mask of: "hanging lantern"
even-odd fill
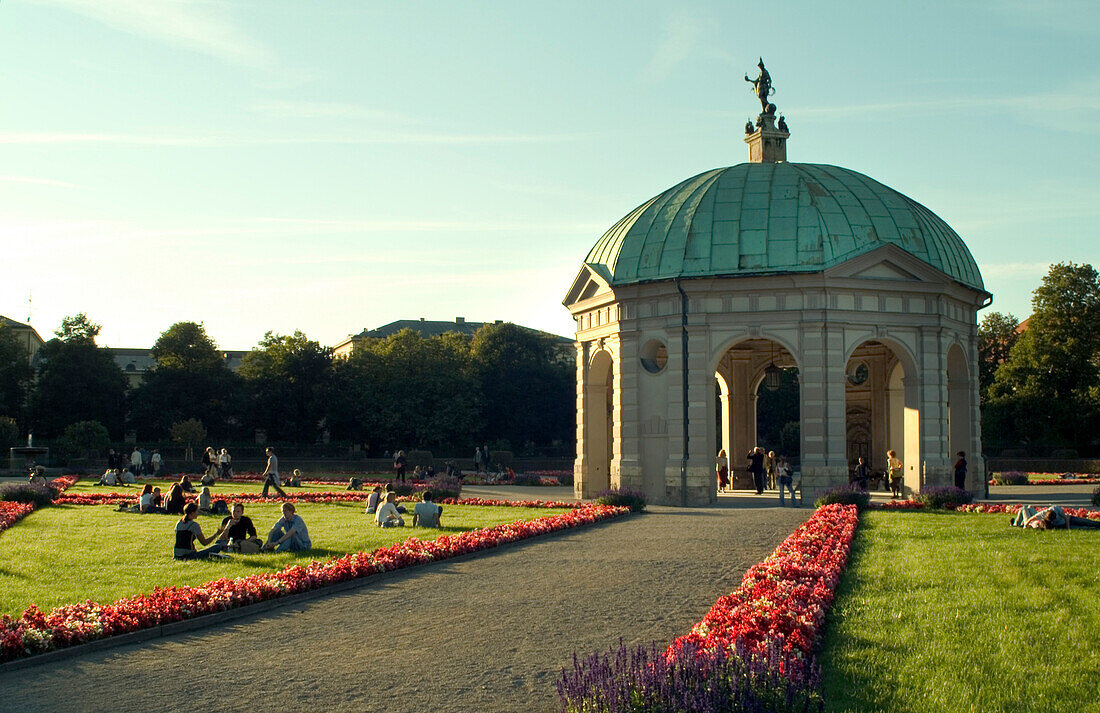
[[[764,370],[764,386],[770,391],[774,392],[780,387],[781,381],[781,371],[773,362]]]

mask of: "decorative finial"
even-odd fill
[[[746,135],[752,134],[755,130],[752,122],[750,120],[745,123],[745,131]]]

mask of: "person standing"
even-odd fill
[[[218,458],[222,478],[225,479],[229,477],[231,466],[231,458],[226,448],[221,448]]]
[[[757,494],[762,494],[764,490],[764,465],[765,453],[761,447],[756,446],[747,454],[748,466],[748,470],[752,477]]]
[[[793,478],[791,468],[785,457],[780,456],[777,460],[776,471],[780,500],[780,507],[784,506],[784,487],[790,492],[791,503],[791,507],[797,507],[797,503],[795,493],[793,486]]]
[[[154,449],[151,455],[150,460],[153,475],[155,476],[159,474],[162,464],[162,457],[158,449]]]
[[[867,464],[865,458],[861,456],[858,461],[853,478],[853,482],[857,483],[861,490],[867,490],[869,481],[871,474],[870,468]]]
[[[474,462],[476,474],[480,474],[482,471],[482,453],[479,447],[475,446]]]
[[[268,460],[264,472],[260,475],[264,482],[262,493],[262,497],[268,497],[269,489],[273,487],[283,498],[287,497],[286,493],[282,490],[279,472],[278,460],[272,447],[267,447],[265,450]]]
[[[764,463],[766,478],[767,489],[774,489],[776,486],[776,455],[774,451],[768,451]]]
[[[130,469],[135,478],[141,474],[142,458],[141,452],[139,448],[135,446],[131,455],[130,461],[131,467]]]
[[[967,470],[967,463],[964,450],[957,453],[958,459],[954,465],[954,478],[955,486],[960,489],[965,489]]]
[[[896,451],[890,449],[887,453],[888,458],[887,465],[887,475],[889,479],[893,499],[901,498],[902,484],[903,477],[902,472],[903,464],[897,457]]]
[[[717,485],[719,492],[725,492],[729,484],[728,479],[728,460],[725,449],[721,449],[718,454],[716,461],[716,465]]]
[[[398,450],[395,455],[394,462],[395,477],[403,483],[405,482],[406,468],[407,462],[403,450]]]

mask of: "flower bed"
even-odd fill
[[[288,493],[286,497],[279,496],[267,497],[254,493],[213,493],[212,498],[249,504],[273,502],[314,503],[356,502],[366,502],[370,494],[366,491],[313,491],[307,492]],[[529,500],[519,501],[476,498],[442,498],[434,501],[441,504],[529,507],[536,508],[567,508],[571,509],[586,507],[586,503],[576,502]],[[63,495],[56,499],[53,503],[68,505],[123,505],[132,506],[137,504],[139,493],[126,493],[112,492]],[[409,502],[418,500],[417,496],[398,496],[397,502]],[[189,501],[197,500],[197,494],[189,494],[184,497]]]
[[[1002,484],[1001,480],[1008,479],[1020,481],[1007,484],[1020,485],[1093,485],[1100,484],[1100,478],[1093,474],[1079,473],[1065,473],[1059,474],[1030,472],[1026,473],[1012,471],[1004,473],[996,473],[988,480],[989,485],[998,485]],[[1027,479],[1021,481],[1021,476]]]
[[[35,505],[31,503],[0,501],[0,532],[10,527],[35,509]]]
[[[968,503],[970,504],[948,505],[944,508],[958,512],[992,514],[1016,514],[1022,506],[1021,504],[989,503]],[[894,510],[912,510],[925,509],[926,505],[921,502],[910,500],[871,504],[871,509]],[[1084,508],[1063,507],[1064,512],[1068,515],[1100,520],[1100,510],[1095,510]]]
[[[620,648],[619,654],[576,661],[572,672],[563,671],[557,684],[565,711],[737,710],[734,703],[752,703],[752,711],[760,700],[786,700],[790,709],[820,708],[820,699],[814,690],[818,675],[811,655],[848,558],[858,519],[858,509],[850,505],[827,505],[820,508],[763,561],[749,569],[737,591],[719,598],[710,611],[687,635],[677,638],[666,650],[667,665],[659,676],[646,653]],[[712,700],[712,691],[723,691],[724,700]],[[684,671],[685,660],[694,664],[690,670]]]
[[[0,532],[10,527],[38,507],[33,503],[29,503],[5,501],[0,501]],[[49,486],[61,494],[70,487],[78,480],[80,476],[61,476],[50,481]]]
[[[0,618],[0,662],[195,617],[424,563],[441,560],[560,530],[589,524],[626,514],[628,509],[589,505],[575,508],[566,513],[500,525],[424,541],[414,537],[387,547],[289,567],[279,572],[229,579],[218,579],[199,586],[157,588],[150,594],[121,599],[108,605],[90,602],[59,607],[46,614],[32,606],[17,620],[7,616]]]

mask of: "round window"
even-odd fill
[[[849,372],[848,377],[849,382],[855,385],[859,385],[865,383],[869,376],[869,368],[866,363],[861,361],[852,366]]]
[[[643,367],[647,372],[654,374],[662,372],[667,364],[668,358],[667,348],[661,341],[654,339],[646,343],[642,348],[640,360]]]

